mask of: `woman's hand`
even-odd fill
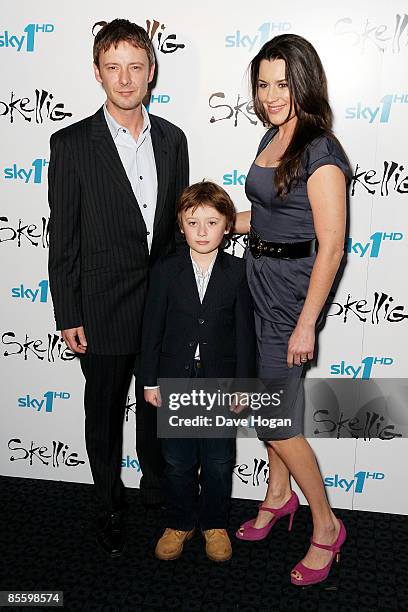
[[[161,395],[159,386],[158,388],[152,389],[145,389],[144,392],[144,397],[145,401],[151,404],[156,407],[161,407],[162,403]]]
[[[294,364],[299,366],[305,363],[309,360],[313,359],[315,340],[315,325],[298,323],[291,336],[288,343],[287,362],[289,368],[293,367]]]

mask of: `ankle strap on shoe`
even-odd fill
[[[318,548],[334,552],[334,551],[336,547],[336,543],[335,543],[331,545],[326,545],[314,542],[312,538],[311,537],[310,541],[312,545]]]
[[[260,505],[258,510],[267,511],[273,514],[276,514],[281,509],[276,509],[267,507]]]

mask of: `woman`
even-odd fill
[[[258,377],[272,381],[285,380],[292,393],[283,404],[292,420],[292,428],[257,433],[267,443],[270,473],[267,494],[256,518],[243,524],[236,534],[239,539],[258,540],[266,537],[274,523],[283,516],[290,515],[290,528],[299,503],[296,494],[291,490],[290,475],[294,477],[308,501],[313,517],[313,536],[307,553],[291,572],[291,583],[302,586],[320,582],[325,579],[346,538],[345,526],[331,511],[313,451],[302,434],[304,401],[303,388],[299,383],[305,366],[314,357],[316,328],[321,321],[323,308],[343,256],[346,215],[346,184],[349,174],[349,166],[345,155],[331,131],[332,114],[328,101],[326,80],[321,62],[313,46],[301,36],[286,34],[275,37],[265,44],[251,63],[251,84],[255,110],[259,119],[270,128],[261,141],[257,156],[247,176],[246,193],[253,209],[237,215],[236,231],[242,234],[250,231],[247,275],[255,305],[259,359]]]

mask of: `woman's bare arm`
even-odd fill
[[[250,231],[251,211],[250,210],[237,213],[235,225],[233,229],[233,233],[241,234],[245,234]]]
[[[305,302],[296,327],[290,339],[288,346],[288,365],[298,365],[307,358],[312,360],[313,356],[315,337],[315,325],[329,293],[343,256],[344,249],[346,214],[346,184],[344,175],[340,169],[333,165],[326,165],[317,169],[309,179],[307,185],[308,195],[312,210],[316,234],[319,245],[318,251],[311,275],[310,282]]]

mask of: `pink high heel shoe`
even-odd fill
[[[347,537],[347,533],[343,523],[339,518],[340,528],[338,536],[335,542],[331,545],[325,545],[314,542],[312,538],[310,539],[312,545],[318,548],[330,551],[333,553],[331,559],[327,565],[320,569],[309,569],[300,562],[293,568],[292,572],[297,571],[302,575],[302,579],[297,579],[291,576],[291,584],[299,586],[305,586],[319,583],[324,581],[328,577],[334,558],[338,563],[340,559],[340,550]]]
[[[245,522],[235,534],[238,539],[252,541],[257,541],[266,538],[274,525],[279,519],[289,514],[290,516],[288,531],[292,530],[294,515],[299,506],[299,500],[296,493],[292,492],[291,497],[285,505],[280,508],[270,508],[260,504],[259,509],[273,513],[275,515],[266,526],[262,528],[256,528],[253,526],[255,519],[252,519]],[[243,529],[243,533],[239,532]]]

